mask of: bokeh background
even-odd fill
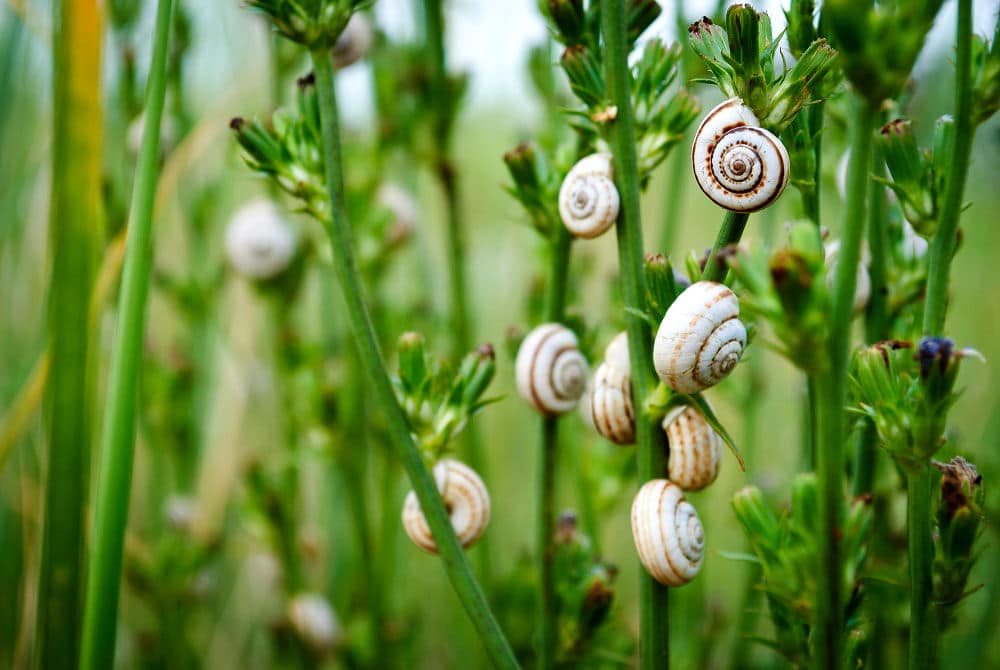
[[[544,269],[541,241],[503,186],[509,182],[500,156],[542,126],[542,111],[526,74],[527,49],[545,39],[545,29],[532,0],[460,1],[448,3],[448,68],[470,72],[471,88],[454,143],[468,228],[468,272],[476,339],[498,345],[498,376],[491,391],[507,396],[477,418],[489,458],[484,474],[495,506],[487,541],[470,552],[489,552],[498,583],[532,552],[538,419],[513,391],[513,358],[503,346],[509,326],[528,329],[527,310]],[[198,533],[209,536],[225,528],[224,566],[205,576],[213,606],[190,610],[205,668],[264,667],[260,650],[275,596],[267,588],[268,561],[253,519],[242,513],[241,467],[275,450],[280,439],[265,334],[268,313],[247,284],[232,276],[222,288],[212,336],[218,365],[204,414],[210,444],[197,477]],[[728,455],[717,483],[692,497],[706,526],[708,556],[698,581],[676,592],[672,625],[676,666],[781,665],[780,658],[762,646],[742,646],[738,632],[741,621],[757,621],[766,635],[765,615],[742,618],[749,567],[722,554],[746,550],[728,502],[740,487],[754,482],[777,501],[785,500],[797,466],[805,384],[787,362],[758,346],[730,379],[708,395],[739,442],[750,445],[745,474]],[[50,256],[47,244],[51,112],[51,7],[44,0],[0,1],[0,417],[22,389],[45,346],[45,307]],[[229,216],[245,200],[266,193],[266,185],[244,167],[226,122],[235,115],[264,117],[270,110],[268,38],[263,22],[233,1],[184,2],[194,21],[186,93],[197,120],[189,138],[166,160],[158,192],[156,267],[166,273],[187,267],[186,222],[190,194],[210,179],[220,181],[206,262],[222,263],[222,235]],[[960,453],[977,465],[986,480],[988,509],[1000,512],[993,485],[1000,477],[1000,298],[1000,127],[995,119],[978,132],[962,222],[963,242],[954,265],[948,336],[983,353],[988,363],[964,365],[959,384],[965,390],[953,413],[949,444],[939,457]],[[559,471],[559,508],[578,510],[580,481],[596,490],[602,554],[620,567],[612,627],[634,635],[638,627],[636,563],[627,518],[634,482],[630,453],[598,440],[575,417],[568,419]],[[481,667],[476,639],[436,560],[412,548],[397,525],[385,529],[379,541],[396,544],[396,568],[386,576],[394,610],[417,641],[412,652],[419,668]],[[0,554],[15,546],[22,559],[0,575],[0,625],[12,626],[21,645],[30,633],[32,586],[37,580],[44,432],[37,417],[14,445],[0,472],[0,500],[7,526],[0,525]],[[387,341],[414,327],[443,330],[447,304],[443,204],[431,175],[418,171],[394,176],[416,192],[421,210],[416,240],[382,284],[389,305],[428,301],[428,316],[419,324],[388,322]],[[306,465],[307,532],[315,543],[310,575],[329,595],[344,620],[362,592],[340,477],[319,454]],[[666,188],[672,155],[642,198],[646,247],[678,259],[710,245],[721,217],[684,171],[682,190]],[[945,639],[945,666],[960,667],[986,645],[985,658],[1000,668],[1000,560],[995,522],[990,522],[973,580],[986,588],[963,605],[961,621]],[[614,238],[609,236],[573,247],[572,309],[598,330],[597,348],[620,328]],[[955,5],[947,2],[917,66],[909,113],[925,143],[937,117],[951,110],[950,61]],[[372,134],[370,69],[363,62],[338,75],[347,132],[360,139]],[[140,429],[130,524],[139,543],[158,511],[148,503],[158,477],[157,457]],[[823,219],[836,236],[841,206],[835,174],[843,146],[844,122],[833,103],[825,143]],[[148,328],[149,356],[167,355],[184,334],[173,306],[154,290]],[[750,220],[748,244],[780,239],[783,224],[799,213],[798,195],[790,189],[777,206]],[[121,618],[120,661],[130,667],[148,611],[126,590]],[[379,0],[374,13],[389,36],[413,36],[417,30],[409,2]],[[315,323],[320,304],[313,276],[297,309],[304,324]],[[983,0],[975,3],[975,30],[990,33],[999,5]],[[677,232],[663,236],[666,197],[681,197]],[[114,318],[110,309],[103,317],[99,347],[101,364],[106,366]],[[684,9],[690,21],[713,10],[715,3],[691,2]],[[673,36],[671,5],[650,33]],[[104,49],[108,84],[115,78],[115,46],[110,40]],[[776,3],[764,3],[778,32],[785,23]],[[128,132],[121,120],[111,118],[105,132],[110,138]],[[149,40],[138,40],[137,67],[146,68]],[[718,93],[694,84],[708,107]],[[152,3],[147,3],[142,30],[151,30]],[[9,535],[13,517],[23,519],[18,537]],[[395,505],[407,491],[400,478]],[[366,485],[377,491],[377,472]]]

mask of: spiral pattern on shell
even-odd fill
[[[653,354],[654,366],[660,379],[678,393],[692,394],[714,385],[730,374],[738,362],[746,345],[747,332],[744,325],[739,319],[739,303],[734,293],[726,285],[700,280],[683,291],[669,308],[660,325],[655,340]]]
[[[605,361],[596,369],[585,397],[586,401],[581,408],[586,422],[592,425],[599,434],[616,444],[627,445],[635,442],[635,421],[629,372]]]
[[[578,340],[572,331],[558,323],[549,323],[537,327],[526,336],[519,348],[515,364],[515,376],[519,394],[540,412],[550,416],[562,414],[572,410],[585,390],[590,369],[578,348]]]
[[[739,212],[753,212],[772,204],[784,190],[789,178],[790,160],[783,143],[772,133],[759,127],[759,121],[752,111],[738,98],[731,98],[710,111],[697,130],[692,150],[692,165],[698,185],[713,202],[726,209]]]
[[[462,547],[467,548],[476,542],[484,533],[490,518],[490,499],[486,486],[480,477],[468,466],[454,459],[443,459],[434,466],[433,472],[437,485],[455,532]],[[415,492],[411,490],[405,500],[402,515],[404,529],[411,540],[421,549],[435,555],[438,550]]]
[[[722,452],[722,439],[709,424],[699,410],[692,406],[677,407],[667,414],[662,423],[663,428],[667,435],[669,450],[669,459],[668,472],[669,479],[684,491],[698,491],[712,483],[718,475]]]
[[[681,586],[691,581],[698,573],[701,567],[704,549],[704,532],[695,508],[684,499],[683,490],[667,479],[654,479],[643,485],[635,497],[631,510],[631,523],[634,542],[641,562],[649,574],[660,583],[669,586]]]
[[[620,207],[620,197],[613,180],[613,174],[610,153],[596,153],[581,159],[568,173],[561,186],[559,196],[559,210],[561,219],[568,230],[576,237],[588,239],[598,237],[610,228],[617,219]]]

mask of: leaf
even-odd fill
[[[701,394],[695,394],[688,396],[683,396],[699,409],[708,423],[720,436],[733,453],[739,464],[741,471],[746,472],[745,462],[734,441],[714,413],[710,406]]]

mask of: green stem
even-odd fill
[[[351,233],[344,210],[343,168],[339,132],[339,120],[331,60],[326,49],[316,49],[311,54],[316,80],[322,126],[326,176],[333,217],[327,229],[333,252],[334,266],[346,306],[348,318],[362,364],[371,384],[377,404],[385,413],[390,436],[412,484],[452,585],[481,637],[489,658],[498,668],[517,668],[518,664],[509,645],[488,605],[457,539],[435,483],[425,465],[411,436],[407,419],[398,403],[381,355],[364,300],[362,287],[353,250]]]
[[[611,102],[617,106],[618,114],[610,129],[615,168],[616,184],[621,197],[621,212],[617,224],[618,254],[624,306],[629,310],[626,314],[634,406],[640,409],[636,417],[637,470],[640,483],[664,476],[668,453],[665,436],[642,410],[658,381],[652,366],[652,339],[648,325],[635,315],[644,313],[644,253],[641,224],[638,163],[631,100],[631,80],[628,64],[629,42],[626,33],[626,14],[624,0],[601,0],[601,18]],[[667,668],[669,664],[668,590],[640,568],[640,668]]]
[[[554,667],[558,638],[557,620],[558,612],[554,586],[555,524],[556,465],[558,460],[559,416],[550,416],[542,419],[537,520],[537,549],[541,587],[540,593],[539,640],[538,668],[545,670]],[[548,292],[547,322],[561,322],[564,318],[569,261],[572,239],[565,227],[557,223],[551,245],[551,261]]]
[[[749,213],[727,211],[706,263],[702,279],[708,281],[723,282],[728,271],[728,267],[724,260],[720,258],[720,251],[730,245],[737,244],[740,240],[744,231],[749,217]]]
[[[118,325],[113,346],[101,445],[100,464],[93,522],[93,546],[89,561],[81,665],[84,670],[94,670],[113,666],[124,535],[128,513],[135,437],[137,388],[144,338],[145,312],[152,261],[152,229],[161,121],[166,87],[166,64],[173,0],[160,0],[158,4],[151,64],[146,96],[146,123],[137,164],[122,281]]]
[[[850,126],[852,130],[850,158],[842,240],[834,279],[829,320],[828,369],[818,385],[817,438],[817,472],[820,496],[819,553],[821,560],[822,582],[826,587],[819,590],[813,639],[813,663],[820,668],[839,670],[843,644],[843,577],[840,538],[841,513],[844,500],[844,446],[846,419],[845,414],[850,328],[858,265],[865,221],[865,197],[871,151],[872,130],[877,118],[877,109],[859,98],[854,104]]]
[[[945,320],[951,264],[957,241],[957,233],[975,128],[972,119],[971,43],[972,31],[971,0],[959,0],[956,42],[956,90],[955,139],[947,184],[937,230],[930,244],[928,275],[923,323],[923,334],[928,335],[938,335],[943,332]]]
[[[88,308],[102,235],[102,115],[100,94],[102,29],[99,3],[92,0],[65,0],[53,3],[55,33],[52,40],[54,50],[51,207],[50,216],[51,280],[48,301],[48,331],[51,375],[45,397],[48,435],[44,525],[42,531],[42,558],[37,594],[36,642],[38,667],[46,668],[73,667],[78,661],[86,503],[91,451],[93,376]]]
[[[936,667],[936,648],[937,630],[931,610],[932,586],[933,541],[931,534],[931,469],[925,465],[919,472],[907,474],[907,497],[908,556],[911,590],[911,613],[909,643],[909,661],[908,666],[910,670],[929,670]]]
[[[817,434],[817,416],[818,388],[819,380],[817,375],[809,373],[806,377],[806,405],[803,420],[804,425],[800,468],[802,472],[810,472],[815,470],[816,464]]]

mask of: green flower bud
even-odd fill
[[[680,291],[676,284],[674,272],[666,256],[662,254],[646,254],[644,261],[644,270],[646,281],[646,304],[653,321],[658,324],[662,319],[667,310],[676,298]]]
[[[980,531],[984,498],[983,479],[974,466],[960,457],[956,457],[946,464],[935,461],[931,463],[942,473],[937,517],[938,531],[933,569],[934,597],[943,607],[949,609],[960,601],[967,593],[968,578],[976,558],[974,545]]]
[[[898,119],[884,125],[879,132],[878,141],[883,154],[892,179],[887,185],[896,193],[906,218],[919,233],[925,236],[931,236],[936,225],[937,215],[935,204],[935,193],[929,171],[930,167],[926,158],[917,145],[911,121],[902,119]]]
[[[608,96],[601,65],[588,48],[580,44],[566,49],[561,59],[561,64],[568,77],[572,91],[588,107],[592,109],[603,107],[606,103]]]
[[[310,49],[329,49],[334,45],[346,26],[353,12],[365,4],[366,0],[247,0],[247,5],[268,17],[277,32],[283,36]]]
[[[558,40],[568,46],[584,44],[587,26],[583,0],[542,0],[539,4],[541,11],[555,32]]]
[[[399,380],[404,393],[408,395],[420,392],[424,387],[429,377],[429,372],[426,359],[425,340],[421,334],[414,332],[405,332],[398,338],[397,345],[399,360]]]
[[[973,35],[972,50],[973,93],[974,97],[973,108],[973,119],[975,124],[982,124],[992,116],[1000,106],[1000,14],[998,14],[997,21],[991,45],[987,45],[985,40],[977,35]]]
[[[465,359],[473,361],[474,365],[467,375],[463,377],[464,383],[464,392],[462,396],[462,403],[471,408],[475,405],[494,377],[496,368],[494,347],[490,344],[486,343],[479,347],[476,351],[469,354]]]
[[[815,5],[815,0],[792,0],[790,9],[785,12],[787,27],[786,32],[790,48],[793,55],[798,58],[818,36],[814,23]]]
[[[627,0],[625,9],[626,11],[626,28],[629,41],[632,43],[654,22],[661,13],[662,9],[656,0]]]

